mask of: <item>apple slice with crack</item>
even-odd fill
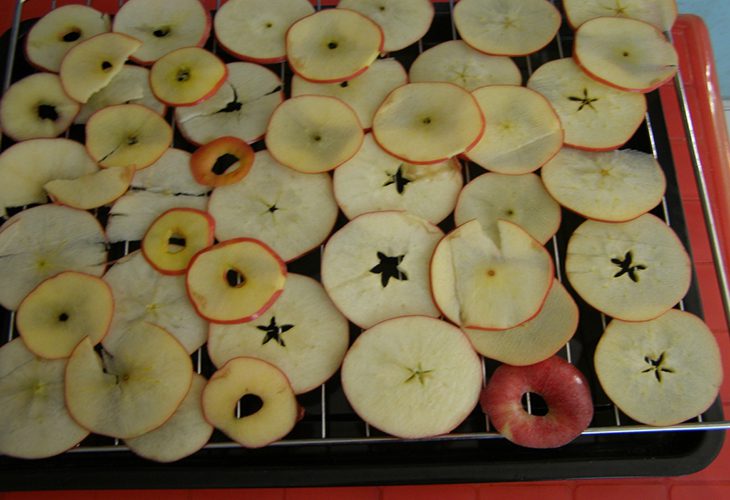
[[[191,385],[193,371],[190,358],[178,341],[161,327],[148,323],[140,323],[123,334],[113,351],[102,350],[100,358],[87,338],[81,341],[68,359],[65,374],[65,399],[70,414],[80,425],[97,434],[123,439],[139,436],[160,426],[170,418],[183,400]]]
[[[0,399],[4,402],[0,407],[0,416],[4,423],[0,431],[0,453],[9,456],[27,459],[45,458],[59,454],[73,447],[83,440],[90,432],[77,424],[70,416],[64,400],[64,376],[65,360],[47,360],[39,358],[26,348],[21,338],[17,338],[0,347]]]
[[[211,324],[207,345],[208,354],[217,367],[221,367],[231,359],[241,356],[255,357],[269,362],[284,372],[290,382],[295,395],[305,393],[323,384],[338,370],[349,344],[349,329],[347,320],[334,306],[321,285],[314,279],[299,274],[289,274],[282,294],[271,308],[254,321],[237,325]]]
[[[155,97],[169,106],[191,106],[199,103],[209,98],[224,84],[227,78],[227,67],[219,57],[213,53],[199,47],[185,47],[173,51],[163,56],[155,62],[150,71],[150,86]]]
[[[515,327],[535,317],[543,306],[553,281],[553,262],[547,250],[516,224],[502,220],[497,221],[497,239],[492,239],[477,220],[472,220],[456,228],[441,240],[434,251],[431,262],[431,288],[436,305],[449,320],[465,328],[492,330],[503,330]]]
[[[407,316],[387,320],[362,333],[345,356],[341,372],[342,386],[348,401],[359,416],[371,425],[389,434],[408,439],[423,438],[447,434],[459,425],[471,412],[478,402],[482,381],[482,369],[479,357],[474,351],[465,335],[454,326],[438,319],[420,316]]]
[[[611,16],[618,17],[626,17],[646,22],[651,24],[661,31],[666,32],[670,31],[676,19],[678,12],[676,0],[617,0],[613,2],[607,2],[603,0],[563,0],[563,5],[568,22],[575,30],[587,21],[599,17]]]
[[[643,321],[655,318],[674,306],[682,299],[689,289],[691,278],[691,262],[686,250],[672,229],[654,215],[645,214],[631,221],[610,223],[588,220],[578,227],[568,241],[565,266],[566,274],[575,291],[589,304],[609,316],[627,321]]]
[[[43,186],[45,190],[53,201],[70,207],[82,209],[94,209],[111,203],[120,197],[128,190],[135,171],[133,166],[125,167],[112,167],[84,175],[74,179],[58,179],[50,181]]]
[[[150,264],[162,274],[184,274],[187,270],[191,259],[199,251],[212,245],[214,240],[214,218],[206,212],[188,208],[174,208],[165,212],[152,223],[141,242],[141,251]]]
[[[193,176],[198,183],[214,187],[229,185],[239,182],[248,175],[254,160],[254,151],[250,145],[237,137],[224,136],[216,139],[199,147],[192,155],[190,161],[190,168]]]

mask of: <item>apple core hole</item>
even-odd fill
[[[183,68],[179,69],[176,76],[176,80],[179,82],[184,82],[189,80],[190,78],[190,69],[188,68]]]
[[[229,269],[226,273],[225,277],[227,282],[230,287],[235,288],[240,288],[245,285],[246,281],[245,276],[241,272],[236,269]]]
[[[104,71],[106,71],[110,70],[113,66],[111,62],[107,61],[103,61],[101,64],[101,69]]]
[[[392,278],[399,281],[407,281],[408,277],[406,273],[400,269],[399,265],[401,264],[405,256],[406,255],[393,256],[389,256],[381,252],[377,252],[378,264],[369,270],[371,274],[380,274],[381,284],[384,289],[389,283]]]
[[[168,27],[162,27],[153,31],[153,35],[158,38],[162,38],[166,36],[170,33],[170,28]]]
[[[58,113],[55,106],[47,104],[42,104],[38,106],[37,113],[39,118],[45,120],[47,119],[52,121],[56,121],[59,117]]]
[[[488,269],[486,273],[488,277],[494,277],[496,275],[496,271],[492,269]]]
[[[427,125],[431,124],[432,121],[430,117],[426,117],[421,120],[421,122],[425,125]]]
[[[62,36],[62,40],[65,42],[73,42],[77,40],[81,37],[81,33],[80,29],[76,28],[74,28]]]
[[[268,212],[273,213],[275,212],[280,209],[278,208],[275,203],[268,208]]]
[[[242,418],[250,416],[258,412],[263,406],[263,400],[258,396],[254,394],[246,394],[239,399],[236,409],[236,418]]]
[[[379,9],[381,12],[385,11],[386,7],[384,5],[381,5],[380,4]]]
[[[137,136],[131,136],[127,138],[127,145],[131,146],[137,144],[139,141]]]
[[[266,28],[271,28],[273,27],[273,23],[269,22],[268,22],[264,24]]]
[[[507,210],[506,210],[505,214],[510,217],[514,215],[514,210],[510,209],[509,209]]]
[[[321,135],[317,134],[316,134],[312,136],[312,139],[316,142],[320,142],[322,139]]]
[[[184,250],[186,246],[186,238],[178,233],[173,233],[168,239],[168,245],[167,252],[171,254],[175,254],[180,252]]]
[[[328,43],[327,46],[330,50],[336,49],[338,47],[338,43],[333,41],[332,41]]]
[[[629,52],[624,51],[623,54],[622,52],[623,57],[627,57],[629,56]]]
[[[347,81],[344,81],[340,83],[340,87],[343,88],[347,88],[349,84]]]
[[[216,161],[211,170],[216,175],[221,175],[225,174],[228,170],[240,160],[237,156],[229,153],[225,153],[217,158]]]
[[[69,320],[69,315],[66,313],[64,312],[58,315],[58,321],[63,322],[65,322]]]
[[[549,411],[547,404],[543,398],[539,394],[532,392],[522,394],[521,403],[524,410],[534,416],[545,416]]]

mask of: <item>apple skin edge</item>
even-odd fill
[[[655,90],[675,78],[676,73],[671,75],[647,88],[628,88],[617,85],[596,75],[587,69],[581,61],[574,49],[573,50],[573,58],[577,65],[591,78],[600,83],[615,89],[630,92],[646,94]],[[591,149],[594,151],[607,151],[619,148],[624,145],[622,144],[615,147],[603,149]],[[587,148],[578,148],[588,150]]]

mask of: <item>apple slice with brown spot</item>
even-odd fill
[[[254,151],[248,143],[236,137],[220,137],[198,148],[192,155],[190,159],[190,169],[196,181],[201,184],[213,187],[224,186],[238,182],[248,174],[254,161]]]

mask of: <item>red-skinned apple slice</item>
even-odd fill
[[[374,114],[372,130],[374,138],[385,151],[407,162],[417,164],[439,163],[468,150],[478,142],[484,132],[484,118],[475,99],[465,90],[455,84],[439,82],[427,82],[407,84],[392,91]]]
[[[45,190],[53,201],[73,208],[86,209],[97,208],[111,203],[123,195],[130,186],[135,170],[133,166],[125,167],[112,167],[84,175],[74,179],[58,179],[50,181],[43,186]]]
[[[220,58],[211,52],[199,47],[183,47],[163,56],[155,62],[150,71],[150,86],[157,99],[170,106],[191,106],[199,103],[214,95],[225,82],[227,77],[227,67]]]
[[[198,183],[214,187],[229,185],[238,182],[248,175],[254,160],[254,151],[250,145],[237,137],[220,137],[198,148],[192,155],[190,161],[190,167],[193,176]]]
[[[141,243],[141,251],[150,264],[156,269],[164,274],[185,274],[191,258],[199,251],[212,245],[214,240],[214,218],[206,212],[188,208],[175,208],[165,212],[151,224]]]
[[[627,17],[650,23],[662,31],[670,31],[676,19],[678,12],[676,0],[616,0],[612,2],[607,2],[603,0],[563,0],[563,5],[567,19],[571,26],[576,29],[585,22],[593,18],[606,16]]]
[[[404,316],[379,323],[359,336],[344,358],[342,369],[342,387],[349,402],[357,414],[371,425],[389,434],[404,438],[422,438],[446,434],[458,426],[475,407],[478,401],[482,382],[481,362],[464,334],[451,324],[434,318],[419,316]]]

